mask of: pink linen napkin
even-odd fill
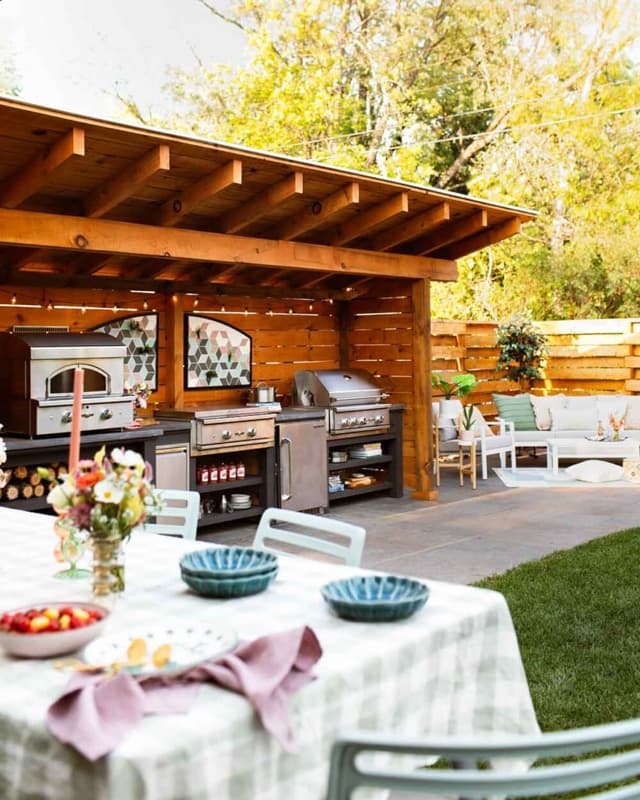
[[[102,673],[73,673],[63,694],[48,708],[47,723],[50,732],[61,741],[69,744],[92,761],[110,752],[146,714],[187,712],[194,700],[200,683],[211,682],[246,696],[260,718],[265,729],[279,740],[285,749],[292,751],[294,742],[287,711],[287,698],[315,678],[311,670],[323,652],[316,635],[309,627],[304,626],[262,637],[241,645],[232,652],[189,668],[176,675],[132,675],[124,671],[106,680]]]

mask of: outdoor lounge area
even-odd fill
[[[533,798],[640,800],[639,589],[640,535],[640,159],[640,6],[632,0],[476,3],[459,0],[292,0],[112,0],[102,8],[82,0],[4,0],[0,8],[0,496],[0,800],[359,800]]]

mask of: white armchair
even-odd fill
[[[487,456],[499,454],[501,468],[506,468],[506,455],[510,454],[510,465],[512,470],[516,470],[516,448],[513,422],[500,419],[489,421],[479,415],[476,425],[477,432],[476,447],[481,459],[481,471],[482,479],[486,480],[488,476]],[[433,409],[434,460],[434,470],[436,477],[436,485],[440,486],[440,466],[450,457],[458,452],[458,439],[441,440],[439,427],[438,406],[434,402]]]

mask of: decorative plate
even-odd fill
[[[210,625],[191,624],[181,627],[179,623],[173,626],[158,627],[112,636],[102,636],[86,646],[82,654],[83,660],[89,664],[108,666],[117,662],[124,664],[122,669],[135,674],[175,673],[208,659],[216,657],[233,649],[238,643],[237,632],[226,629],[220,629]],[[147,656],[142,664],[127,666],[128,657],[127,652],[132,642],[137,639],[145,640]],[[152,659],[155,651],[163,645],[170,645],[169,660],[161,667],[155,666]]]
[[[329,583],[322,587],[321,592],[325,600],[337,615],[350,620],[368,622],[376,622],[398,620],[408,617],[424,606],[429,596],[429,590],[427,586],[418,581],[399,576],[385,575],[373,575],[371,576],[358,576]]]
[[[180,559],[180,567],[182,572],[196,577],[213,578],[217,577],[222,578],[249,576],[266,573],[272,570],[277,564],[277,558],[274,554],[252,548],[238,547],[220,547],[203,549],[189,552]]]
[[[89,625],[82,627],[60,631],[34,633],[0,632],[0,645],[5,652],[11,655],[24,658],[49,658],[77,651],[103,632],[109,614],[109,610],[99,605],[87,602],[72,601],[62,602],[42,602],[9,610],[7,613],[13,614],[33,608],[59,609],[69,607],[80,607],[86,610],[98,610],[102,615],[101,619]]]
[[[606,436],[602,435],[601,436],[595,435],[591,435],[589,436],[585,436],[585,438],[589,441],[595,442],[599,442],[606,441]]]
[[[204,577],[183,571],[182,576],[183,581],[196,593],[206,597],[223,598],[236,598],[255,594],[266,590],[278,574],[278,568],[276,564],[270,571],[254,575],[242,576],[229,575],[228,577]]]

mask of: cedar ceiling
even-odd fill
[[[156,130],[88,118],[29,105],[15,99],[0,97],[0,274],[3,283],[35,283],[52,286],[110,286],[175,291],[247,292],[254,294],[354,297],[366,293],[380,278],[456,279],[456,259],[520,232],[520,225],[536,216],[533,212],[381,177]]]

